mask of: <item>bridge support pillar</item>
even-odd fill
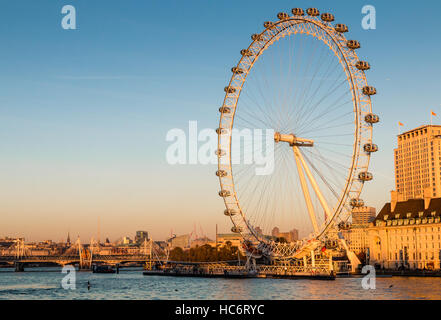
[[[24,264],[21,262],[16,262],[14,263],[15,271],[16,272],[24,272]]]
[[[120,264],[118,263],[115,265],[116,269],[116,274],[119,274]]]

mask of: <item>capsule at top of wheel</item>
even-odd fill
[[[281,12],[277,14],[277,18],[280,20],[284,20],[289,18],[289,15],[288,14],[284,12]]]
[[[348,28],[347,25],[343,24],[336,24],[335,27],[335,29],[337,32],[344,33],[348,32]]]
[[[248,57],[253,55],[253,53],[248,49],[242,49],[240,52],[242,56],[248,56]]]
[[[370,86],[366,86],[362,88],[362,90],[363,94],[371,96],[371,95],[375,95],[377,92],[375,87]]]
[[[366,122],[371,124],[376,123],[380,122],[379,121],[379,116],[375,114],[370,113],[365,116],[365,120]]]
[[[357,69],[365,71],[365,70],[369,70],[370,68],[370,64],[368,62],[364,61],[357,61],[355,65]]]
[[[360,47],[360,43],[356,40],[348,40],[347,43],[347,47],[351,49],[359,49]]]
[[[308,8],[307,11],[306,11],[309,16],[318,16],[320,13],[318,9],[316,8]]]
[[[370,181],[374,178],[373,177],[372,173],[366,171],[364,172],[360,172],[358,176],[359,180],[364,181]]]
[[[376,144],[370,143],[366,143],[368,144],[365,144],[363,148],[365,152],[370,153],[377,152],[378,150],[378,146]]]
[[[353,207],[363,207],[364,205],[364,201],[361,199],[356,199],[354,198],[350,200],[350,206]]]
[[[293,8],[292,10],[292,14],[295,16],[303,16],[304,14],[304,10],[301,8]]]
[[[228,86],[224,88],[224,91],[227,93],[235,93],[236,91],[236,89],[234,87]]]
[[[274,23],[270,21],[266,21],[265,23],[264,21],[264,27],[267,28],[271,28],[274,24]]]
[[[321,15],[321,19],[326,22],[330,22],[334,21],[334,15],[330,13],[324,13]]]

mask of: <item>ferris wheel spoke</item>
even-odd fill
[[[329,80],[336,70],[338,70],[339,65],[337,64],[328,63],[328,67],[324,74],[322,75],[319,83],[317,87],[313,93],[308,101],[304,104],[304,108],[305,108],[309,107],[312,102],[313,102],[319,91],[322,87],[325,82]],[[335,67],[331,69],[331,66],[333,66]],[[323,58],[323,64],[325,60]]]
[[[264,116],[265,120],[260,120],[263,122],[269,127],[272,127],[274,123],[274,120],[267,110],[258,103],[256,99],[251,98],[249,95],[245,94],[248,98],[252,101],[253,105],[257,106],[260,112],[260,114]],[[251,112],[254,110],[252,108],[248,108],[250,109],[250,113]],[[252,117],[251,118],[255,117],[255,115]],[[255,112],[255,110],[253,111]]]
[[[339,199],[339,195],[336,190],[332,187],[331,183],[325,177],[321,172],[321,171],[317,169],[313,163],[309,158],[305,156],[306,161],[308,162],[311,167],[315,172],[317,176],[319,176],[325,186],[330,190],[332,195],[338,200]],[[330,168],[329,166],[328,168]]]
[[[333,122],[347,118],[349,114],[353,115],[353,111],[349,112],[345,111],[343,112],[342,108],[350,103],[337,107],[335,103],[330,103],[330,107],[326,108],[322,110],[316,110],[312,111],[307,115],[305,115],[305,119],[296,127],[296,131],[301,135],[307,130],[309,130],[312,128],[321,128],[333,123]],[[324,121],[319,122],[320,118]],[[314,111],[316,111],[316,115],[314,115]]]
[[[317,132],[322,131],[327,129],[331,129],[343,127],[347,127],[349,125],[354,125],[354,122],[352,121],[350,122],[348,122],[340,124],[324,127],[317,127],[303,131],[302,130],[301,135],[304,135],[311,132]]]
[[[321,76],[321,80],[318,85],[312,97],[310,102],[307,103],[309,104],[304,105],[302,109],[297,112],[292,112],[291,116],[289,114],[290,120],[292,116],[296,115],[294,126],[295,124],[296,128],[301,118],[298,114],[303,113],[304,109],[304,108],[309,107],[312,102],[313,102],[315,97],[318,96],[318,93],[320,89],[326,81],[330,81],[325,79],[328,79],[333,74],[336,69],[337,71],[338,64],[334,65],[334,69],[330,69],[330,67],[334,64],[329,64],[328,68],[323,76]],[[332,71],[331,74],[328,74],[329,71]],[[307,108],[310,109],[312,108]]]
[[[343,80],[334,87],[333,87],[314,105],[307,110],[307,113],[298,116],[299,118],[301,117],[302,118],[304,122],[302,123],[308,123],[307,120],[314,111],[325,101],[333,95],[336,91],[336,90],[342,86],[346,83],[346,80]],[[329,104],[331,108],[336,105],[334,104]],[[343,96],[347,93],[345,92],[341,95]]]
[[[344,80],[333,82],[331,87],[325,91],[325,92],[318,101],[306,110],[300,114],[297,115],[297,120],[302,119],[308,115],[308,113],[313,113],[322,103],[328,99],[337,92],[338,92],[339,87],[340,89],[345,83],[346,85],[346,79],[342,79]]]
[[[338,187],[342,187],[341,186],[344,182],[347,176],[347,173],[350,168],[347,167],[335,161],[327,161],[323,156],[322,157],[317,149],[313,152],[308,152],[308,154],[318,161],[323,167],[323,172],[327,172],[331,175],[333,176],[333,181],[334,186]],[[328,164],[331,163],[334,165],[332,167]],[[318,154],[314,154],[315,151]],[[338,175],[339,177],[336,176]]]
[[[321,68],[325,60],[321,57],[323,56],[321,54],[319,58],[319,63],[316,64],[316,69],[310,78],[310,79],[309,83],[307,87],[303,92],[303,94],[301,100],[295,104],[300,106],[297,113],[302,114],[307,110],[308,110],[308,104],[307,102],[309,97],[309,93],[313,84],[316,79],[317,74]],[[322,46],[322,50],[321,53],[323,54],[324,50],[324,46]],[[318,41],[315,42],[318,43]]]

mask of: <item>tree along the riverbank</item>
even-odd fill
[[[241,260],[245,260],[245,256],[240,252],[236,246],[232,246],[230,242],[228,242],[222,247],[218,247],[217,253],[215,248],[207,244],[184,250],[179,247],[173,248],[170,252],[169,260],[174,261],[181,261],[202,262],[221,261],[225,261],[238,260],[239,255]]]

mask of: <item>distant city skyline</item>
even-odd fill
[[[214,238],[216,223],[220,233],[230,233],[231,221],[223,215],[224,206],[217,193],[219,189],[215,165],[168,165],[165,159],[167,131],[173,128],[187,129],[188,121],[196,120],[200,128],[217,128],[218,116],[231,68],[238,60],[240,50],[248,46],[252,34],[262,29],[264,21],[275,20],[278,12],[288,11],[295,6],[306,8],[313,6],[333,13],[338,21],[349,25],[348,37],[361,42],[360,54],[373,67],[367,74],[368,82],[377,88],[378,93],[373,100],[373,111],[380,116],[380,123],[374,127],[374,141],[380,149],[372,158],[369,170],[375,179],[364,187],[362,196],[366,205],[379,211],[390,198],[390,191],[394,189],[394,150],[397,146],[398,122],[403,122],[402,132],[430,123],[430,111],[436,111],[432,124],[441,125],[441,45],[439,41],[441,2],[428,0],[420,8],[425,19],[416,23],[406,20],[415,15],[415,7],[377,0],[370,1],[377,11],[377,30],[363,30],[361,9],[365,2],[353,1],[338,2],[316,1],[242,2],[226,1],[209,3],[201,1],[146,2],[139,0],[128,3],[76,0],[78,30],[64,30],[60,27],[62,3],[47,0],[34,2],[20,0],[2,4],[0,12],[0,35],[4,44],[0,56],[2,63],[0,109],[0,149],[0,189],[0,236],[25,237],[26,241],[65,240],[69,231],[72,242],[79,235],[84,240],[100,235],[101,241],[107,238],[113,240],[145,229],[154,240],[164,240],[172,233],[179,235],[191,233],[196,223],[209,238]],[[163,21],[165,12],[172,23]]]

